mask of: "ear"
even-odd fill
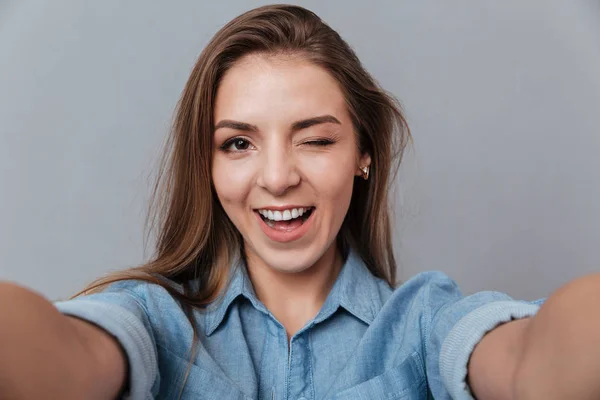
[[[365,167],[370,167],[371,163],[371,157],[369,153],[363,153],[361,157],[359,158],[358,163],[357,170],[356,168],[355,175],[358,176],[362,176],[363,173],[362,168]]]

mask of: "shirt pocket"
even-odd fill
[[[189,364],[189,360],[185,360],[165,349],[164,348],[159,361],[160,379],[160,388],[158,398],[172,400],[212,400],[217,399],[250,400],[250,398],[246,396],[229,380],[215,371],[194,364],[190,367],[187,379],[185,379]],[[182,386],[185,381],[185,385],[182,392]]]
[[[374,399],[389,400],[412,399],[423,399],[427,398],[426,380],[421,357],[417,351],[398,365],[373,378],[344,390],[343,390],[327,400],[361,400]]]

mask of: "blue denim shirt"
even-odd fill
[[[498,292],[483,292],[464,297],[454,282],[441,272],[421,273],[394,290],[383,281],[374,277],[355,253],[351,251],[321,311],[288,341],[285,329],[257,298],[243,263],[235,268],[230,284],[219,301],[193,314],[199,337],[199,347],[184,388],[183,383],[188,369],[193,329],[179,304],[161,286],[135,281],[126,281],[112,285],[103,292],[55,304],[62,313],[88,320],[108,331],[119,340],[127,355],[130,367],[129,390],[125,399],[178,399],[183,386],[182,399],[263,399],[267,400],[360,399],[472,399],[466,380],[468,359],[474,347],[487,331],[504,322],[533,315],[538,310],[538,304],[516,301]]]

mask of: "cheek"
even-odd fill
[[[331,188],[330,192],[332,201],[333,212],[337,219],[343,220],[348,210],[352,195],[354,179],[354,174],[351,172],[339,177],[334,184],[330,184]]]
[[[356,163],[353,157],[344,154],[336,157],[322,157],[318,159],[311,160],[312,162],[306,164],[306,169],[308,178],[318,194],[320,201],[325,201],[328,206],[332,208],[335,215],[342,214],[342,219],[346,211],[351,199]]]
[[[230,160],[224,160],[217,155],[213,161],[212,178],[216,193],[223,207],[228,214],[236,207],[242,207],[250,188],[251,182],[249,169],[238,165]]]

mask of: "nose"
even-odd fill
[[[257,184],[275,196],[279,196],[284,194],[291,188],[297,186],[301,180],[294,155],[290,151],[286,151],[284,146],[273,144],[269,149],[263,150],[261,157],[261,169],[258,175]]]

